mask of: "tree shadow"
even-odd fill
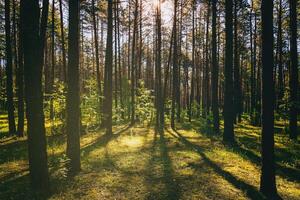
[[[244,134],[236,136],[237,142],[231,145],[225,145],[226,148],[238,154],[249,161],[258,166],[261,166],[261,158],[253,151],[260,151],[260,145],[257,137],[252,135]],[[284,149],[280,148],[275,148],[276,171],[278,175],[292,181],[300,181],[300,170],[287,166],[283,166],[281,163],[291,162],[296,155]],[[211,141],[221,141],[221,135],[217,135],[213,133],[213,128],[206,124],[194,123],[194,126],[200,127],[200,133],[211,139]],[[243,125],[239,125],[239,127],[250,128],[247,126]]]
[[[145,198],[148,199],[169,199],[176,200],[180,198],[180,189],[179,185],[174,177],[174,171],[172,165],[172,161],[169,155],[169,150],[167,146],[167,142],[164,133],[164,131],[158,131],[160,132],[155,131],[154,136],[153,144],[151,150],[150,148],[150,153],[152,156],[150,160],[147,168],[149,173],[147,178],[149,187],[150,186],[156,184],[160,181],[164,184],[164,188],[159,190],[160,191],[155,191],[154,192],[152,188],[149,188],[149,195]],[[161,164],[162,166],[162,177],[156,178],[153,174],[152,167]],[[159,155],[157,156],[155,155],[155,151],[158,151]],[[159,135],[159,140],[158,138]]]
[[[234,176],[230,173],[224,170],[219,166],[211,160],[203,153],[204,149],[197,145],[190,142],[177,131],[175,131],[176,135],[174,133],[170,132],[169,132],[173,137],[177,139],[184,144],[189,148],[198,153],[202,158],[215,172],[226,180],[230,183],[235,187],[245,192],[246,195],[251,199],[256,200],[260,199],[264,199],[263,195],[257,190],[257,188],[251,185],[240,180]],[[201,169],[201,166],[196,164],[191,164],[191,168],[192,167],[196,169]]]
[[[24,159],[27,159],[28,152],[27,151],[27,140],[18,140],[14,141],[11,141],[6,144],[0,145],[0,165],[7,162],[12,161]]]
[[[29,174],[25,172],[29,169],[25,168],[27,169],[16,172],[11,173],[0,179],[0,199],[47,199],[47,197],[35,194],[31,191],[30,187]],[[8,153],[14,152],[14,159],[18,159],[27,158],[27,141],[26,140],[22,141],[18,141],[14,142],[4,145],[0,146],[0,164],[4,163],[8,161],[7,158],[11,159],[11,154],[7,156]],[[111,140],[117,138],[122,133],[130,128],[130,126],[126,126],[126,127],[116,132],[111,135],[104,135],[100,137],[92,143],[82,148],[81,150],[89,153],[89,152],[98,147],[107,145]],[[58,193],[56,185],[63,185],[67,186],[67,181],[50,177],[52,184],[50,194],[51,195]],[[53,162],[50,168],[50,160],[54,160],[59,158],[63,155],[60,153],[50,156],[49,157],[49,173],[51,174],[63,167]],[[56,142],[62,143],[65,141],[60,137],[55,136],[55,140],[59,140]],[[3,149],[7,149],[7,152],[3,151]],[[53,141],[53,138],[49,139]]]
[[[114,133],[109,135],[107,134],[105,134],[101,136],[91,143],[86,145],[85,146],[81,148],[81,152],[84,152],[84,154],[88,154],[95,149],[100,147],[105,146],[112,140],[118,138],[120,135],[131,127],[133,126],[129,125],[124,128],[115,132]]]
[[[300,179],[300,170],[298,170],[294,168],[286,166],[282,166],[281,164],[277,163],[275,163],[276,169],[276,173],[280,176],[292,181],[299,181]],[[231,146],[231,148],[232,150],[237,153],[251,162],[256,165],[261,166],[261,158],[252,151],[241,146],[242,145],[237,144],[233,146]]]

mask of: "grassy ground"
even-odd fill
[[[263,199],[258,190],[260,174],[260,129],[249,125],[246,121],[236,126],[237,145],[229,147],[222,144],[220,136],[212,135],[210,127],[203,121],[199,120],[179,125],[176,131],[167,128],[163,134],[156,134],[152,128],[138,126],[132,127],[124,126],[115,126],[113,136],[109,137],[103,134],[104,131],[92,132],[82,136],[81,145],[82,170],[78,176],[71,180],[66,177],[66,171],[64,167],[65,160],[65,137],[61,135],[48,137],[48,145],[49,163],[51,178],[51,192],[49,199],[131,199],[193,199],[197,200],[214,199]],[[26,139],[2,138],[0,140],[0,199],[34,199],[29,189],[29,183]],[[277,183],[279,195],[284,199],[300,199],[300,145],[289,140],[286,134],[282,134],[282,123],[276,123],[276,138]]]

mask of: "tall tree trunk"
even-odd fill
[[[17,88],[18,106],[18,122],[17,133],[19,137],[22,137],[24,133],[24,60],[23,41],[23,21],[24,15],[23,7],[20,6],[19,28],[18,38],[19,42],[18,49],[18,54],[19,58],[18,60],[17,79]]]
[[[128,0],[128,53],[127,51],[128,59],[127,57],[128,61],[128,73],[127,77],[128,75],[128,80],[131,80],[131,62],[130,58],[131,54],[130,54],[131,38],[131,0]]]
[[[68,167],[69,169],[69,174],[72,176],[80,171],[80,97],[79,74],[79,21],[79,14],[80,4],[79,0],[75,0],[73,1],[69,1],[69,25],[68,50],[68,54],[67,87],[67,99],[66,103],[67,117],[66,123],[67,137],[67,157],[70,159]]]
[[[274,143],[274,99],[275,95],[274,91],[273,68],[274,70],[273,62],[274,64],[273,57],[273,1],[266,0],[262,0],[261,6],[262,20],[262,86],[262,171],[261,176],[260,191],[269,199],[276,199],[277,195],[275,175]]]
[[[290,41],[290,52],[291,50],[290,57],[291,61],[290,76],[290,83],[289,81],[291,91],[290,94],[290,104],[291,102],[290,109],[289,127],[290,129],[290,138],[296,140],[298,135],[297,130],[297,105],[298,99],[299,99],[297,94],[298,92],[298,64],[297,43],[297,1],[289,0],[290,8],[290,30],[291,34]]]
[[[231,143],[235,142],[234,141],[234,135],[233,116],[234,112],[233,101],[233,73],[232,75],[233,69],[233,33],[232,29],[233,21],[232,10],[233,4],[232,0],[225,0],[225,26],[226,42],[225,46],[226,50],[225,55],[225,82],[224,103],[224,130],[223,141]]]
[[[95,48],[96,66],[96,78],[97,82],[98,94],[100,97],[101,93],[101,83],[100,66],[99,51],[98,34],[96,19],[95,5],[95,1],[93,0],[92,1],[92,9],[93,27],[94,36]],[[101,107],[101,103],[99,106],[99,111]]]
[[[162,120],[164,120],[165,103],[167,96],[168,92],[167,94],[168,86],[168,82],[170,82],[169,86],[170,84],[171,86],[171,81],[169,81],[170,75],[170,68],[172,56],[172,49],[174,33],[174,24],[173,26],[171,36],[169,49],[169,53],[168,57],[167,66],[165,69],[164,76],[164,83],[163,96],[162,105],[163,103]]]
[[[14,97],[13,90],[13,76],[12,55],[11,36],[10,15],[10,0],[5,0],[5,31],[6,51],[6,85],[7,105],[8,116],[9,130],[9,134],[13,135],[16,134],[16,129],[14,113],[14,108],[13,95]]]
[[[195,16],[196,6],[196,2],[195,0],[193,1],[192,10],[192,69],[191,86],[191,90],[189,106],[189,113],[188,111],[189,116],[189,120],[191,123],[192,113],[192,109],[194,101],[195,91],[195,69],[196,65],[195,60],[195,39],[196,41],[195,34]]]
[[[117,19],[117,39],[118,45],[117,49],[118,53],[118,58],[119,72],[118,70],[119,76],[119,87],[120,95],[119,93],[120,99],[121,113],[122,120],[124,117],[124,105],[123,94],[122,77],[123,70],[121,62],[121,49],[120,32],[120,23],[119,10],[119,6],[120,2],[118,1],[116,6],[117,12],[116,11],[117,15],[116,17]]]
[[[277,104],[278,106],[283,103],[282,100],[284,96],[284,92],[283,73],[283,55],[282,48],[283,44],[282,39],[282,0],[279,0],[278,19],[278,26],[277,45],[277,56],[278,74],[278,91]]]
[[[177,51],[178,53],[177,46],[177,8],[178,0],[174,0],[174,32],[173,39],[174,43],[173,44],[173,80],[172,95],[171,120],[171,125],[172,129],[175,129],[175,107],[177,94],[178,82],[178,63],[177,56],[178,58]]]
[[[136,56],[136,52],[135,48],[137,47],[137,37],[136,37],[138,29],[138,4],[139,6],[138,0],[136,0],[135,4],[134,17],[134,25],[132,41],[132,45],[131,60],[131,124],[133,125],[135,122],[135,95],[136,79],[135,74],[136,76],[136,70],[137,65]]]
[[[114,26],[114,53],[115,51],[114,58],[114,92],[114,97],[115,109],[119,108],[118,107],[118,46],[117,29],[117,10],[117,3],[119,2],[114,2],[113,12]]]
[[[52,10],[51,27],[51,65],[52,63],[51,69],[51,73],[50,78],[51,76],[50,83],[50,91],[51,95],[50,104],[50,116],[51,122],[54,118],[54,114],[53,99],[54,88],[55,70],[55,2],[56,1],[52,0]],[[52,132],[52,129],[51,130]]]
[[[67,69],[66,58],[65,41],[64,25],[63,18],[63,9],[62,0],[59,0],[60,17],[60,23],[61,39],[62,56],[63,66],[63,75],[64,81],[67,81]]]
[[[47,192],[49,188],[49,179],[47,163],[46,141],[44,119],[42,85],[42,61],[38,59],[41,54],[40,51],[44,52],[45,30],[47,20],[41,20],[41,24],[39,26],[40,20],[40,14],[39,1],[37,0],[28,1],[22,0],[21,3],[21,12],[24,20],[21,28],[24,32],[23,38],[24,52],[25,97],[26,97],[28,143],[29,159],[29,167],[31,184],[34,190],[43,193]],[[43,3],[42,19],[47,19],[49,2],[45,1]]]
[[[213,118],[214,132],[217,134],[219,134],[219,110],[218,91],[218,84],[219,68],[217,60],[217,42],[216,25],[216,21],[217,15],[216,17],[217,9],[217,5],[216,7],[217,1],[218,0],[212,0],[212,106]]]
[[[160,0],[159,1],[159,2],[156,9],[156,32],[157,36],[156,55],[156,66],[155,64],[156,70],[155,69],[156,73],[155,79],[156,83],[156,88],[155,86],[156,92],[156,130],[160,131],[160,133],[163,129],[163,125],[164,119],[162,119],[163,115],[163,103],[162,90],[161,71],[161,45],[162,41],[161,34],[161,10],[160,5],[161,7]]]
[[[143,24],[142,12],[143,10],[143,2],[144,1],[140,0],[139,13],[139,49],[138,66],[138,75],[137,77],[139,81],[142,77],[142,65],[143,49],[143,28],[142,30]]]
[[[240,87],[241,83],[240,78],[240,68],[239,63],[240,65],[239,54],[239,48],[238,29],[238,1],[236,0],[234,2],[234,110],[234,120],[236,123],[237,117],[239,122],[240,122],[241,118],[240,119],[241,113],[241,108],[240,110],[241,104],[241,94]]]
[[[106,45],[105,66],[105,72],[104,93],[104,123],[106,130],[106,134],[111,136],[112,132],[112,80],[113,60],[113,49],[112,51],[113,45],[113,0],[108,0],[108,15],[107,40]]]

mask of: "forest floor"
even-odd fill
[[[70,181],[66,176],[65,163],[65,135],[48,136],[49,169],[51,178],[51,193],[48,199],[64,199],[68,200],[77,199],[122,199],[126,200],[139,199],[150,199],[154,200],[165,199],[193,199],[198,200],[215,199],[219,200],[234,199],[263,199],[259,191],[260,169],[260,128],[254,127],[245,121],[235,127],[237,144],[233,146],[227,146],[222,143],[222,136],[213,135],[211,129],[203,119],[189,123],[179,124],[176,131],[166,128],[163,134],[155,133],[152,127],[145,127],[137,125],[133,127],[122,125],[114,127],[114,133],[111,137],[104,135],[104,131],[91,132],[81,137],[81,153],[82,171]],[[30,192],[27,156],[27,144],[25,139],[5,138],[0,136],[0,199],[34,199]],[[300,145],[289,140],[287,135],[283,133],[283,124],[278,122],[275,129],[276,133],[275,139],[276,143],[277,180],[278,192],[283,199],[300,200]],[[4,119],[0,117],[0,129],[3,128]]]

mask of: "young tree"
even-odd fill
[[[104,123],[106,130],[106,134],[110,135],[111,133],[112,135],[112,83],[113,53],[112,49],[113,47],[113,0],[108,0],[108,5],[107,9],[108,15],[107,14],[108,19],[107,34],[106,51],[105,60],[105,71],[104,92],[104,105],[103,103],[104,109],[104,114],[103,112],[104,118]]]
[[[290,134],[290,138],[296,140],[298,135],[297,130],[297,110],[298,94],[297,96],[298,90],[298,64],[297,43],[297,1],[291,0],[289,0],[290,8],[290,31],[291,35],[290,40],[290,52],[291,50],[290,57],[291,61],[290,76],[290,104],[291,102],[290,109],[290,117],[289,122]]]
[[[47,163],[46,141],[44,120],[43,105],[42,82],[42,69],[41,60],[38,59],[44,50],[45,34],[49,2],[46,0],[43,1],[42,17],[40,19],[40,14],[39,1],[37,0],[28,1],[22,0],[21,3],[21,16],[23,16],[23,23],[21,28],[24,34],[23,35],[24,59],[25,91],[27,115],[28,150],[29,152],[29,167],[31,184],[34,190],[43,193],[49,190],[49,179]]]
[[[277,195],[275,175],[274,143],[274,99],[275,95],[274,91],[273,68],[274,70],[273,61],[273,6],[273,1],[266,0],[262,0],[261,4],[262,22],[262,76],[262,155],[262,166],[260,187],[260,191],[269,199],[276,199]]]
[[[218,92],[218,84],[219,68],[217,60],[217,43],[216,24],[216,18],[217,8],[216,3],[217,5],[217,0],[212,0],[212,88],[211,86],[212,92],[212,106],[213,118],[214,130],[217,135],[219,132],[219,111]]]
[[[225,0],[225,32],[226,36],[225,53],[225,67],[224,71],[225,79],[224,104],[224,128],[223,141],[231,143],[234,142],[234,136],[233,115],[234,111],[233,102],[233,47],[233,33],[232,29],[233,25],[233,17],[232,13],[233,1],[231,0]]]
[[[14,108],[13,95],[14,97],[13,90],[13,76],[12,57],[12,53],[11,36],[11,32],[10,11],[10,0],[5,0],[5,31],[6,51],[6,84],[7,104],[8,117],[9,127],[9,134],[13,135],[16,134],[16,129],[14,113]]]
[[[68,49],[68,59],[67,82],[67,95],[66,104],[67,118],[66,122],[67,140],[67,156],[70,160],[68,164],[69,175],[74,175],[80,171],[80,99],[79,74],[79,4],[79,0],[69,1],[69,26]]]

